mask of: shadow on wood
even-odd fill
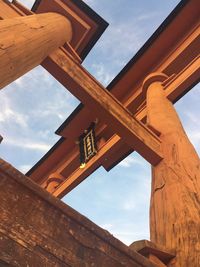
[[[0,160],[0,237],[0,266],[30,266],[28,267],[45,266],[51,267],[60,266],[64,267],[67,266],[80,267],[78,266],[113,267],[123,266],[130,267],[155,267],[155,265],[141,255],[132,250],[115,238],[109,233],[102,229],[80,214],[44,190],[3,160]]]

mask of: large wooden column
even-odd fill
[[[72,35],[72,31],[71,24],[67,18],[59,14],[53,13],[47,13],[43,14],[33,15],[22,17],[18,17],[11,19],[0,20],[0,88],[2,88],[41,63],[47,56],[66,42],[70,42]]]
[[[165,75],[154,74],[147,77],[144,83],[144,87],[147,91],[147,111],[148,123],[161,132],[160,138],[162,142],[162,146],[164,158],[156,167],[152,167],[152,188],[150,214],[150,227],[151,241],[162,247],[176,252],[176,258],[167,266],[182,267],[200,267],[200,160],[193,146],[190,142],[182,126],[178,116],[171,102],[167,99],[161,82],[165,79]]]

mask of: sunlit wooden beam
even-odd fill
[[[106,167],[107,166],[106,159],[107,158],[116,153],[116,151],[122,147],[124,143],[122,138],[115,134],[111,137],[99,151],[97,155],[87,164],[85,168],[81,170],[78,168],[57,188],[53,194],[54,195],[60,198],[69,192],[90,175],[94,170],[102,165]],[[200,59],[198,56],[193,62],[178,75],[174,76],[165,86],[165,92],[167,97],[172,101],[173,101],[175,97],[179,94],[183,93],[187,88],[191,86],[196,82],[198,78],[198,74],[200,70]],[[136,114],[136,118],[143,120],[146,116],[146,106],[142,109]],[[65,169],[61,167],[59,171],[61,172]]]
[[[43,67],[48,66],[48,71],[60,82],[75,96],[83,103],[86,105],[101,119],[115,132],[128,144],[154,166],[162,160],[162,155],[160,147],[160,141],[158,137],[142,123],[135,118],[118,100],[97,81],[69,54],[67,52],[60,49],[51,54],[42,65]]]

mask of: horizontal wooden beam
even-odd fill
[[[94,261],[96,266],[109,266],[156,267],[156,265],[152,263],[134,251],[129,248],[110,234],[64,203],[53,197],[38,186],[13,167],[4,161],[0,159],[0,177],[1,181],[0,186],[0,212],[1,216],[0,227],[0,260],[1,266],[78,266],[92,266]],[[23,215],[28,213],[28,217]]]
[[[149,129],[144,124],[139,121],[108,91],[93,77],[67,52],[60,48],[49,56],[42,65],[44,67],[48,67],[48,71],[60,82],[75,96],[83,103],[86,105],[103,121],[115,132],[128,144],[149,162],[153,165],[158,164],[162,159],[161,147],[159,138]]]
[[[83,169],[78,168],[60,185],[53,193],[54,196],[61,198],[64,196],[73,189],[91,174],[98,168],[101,166],[103,161],[110,155],[111,151],[111,147],[113,153],[113,149],[117,150],[119,143],[120,137],[116,135],[112,138],[112,139],[105,143],[98,152],[97,155],[90,160]]]
[[[190,89],[193,85],[197,83],[199,79],[200,67],[200,57],[198,56],[186,67],[178,74],[173,77],[165,86],[165,93],[168,99],[173,103]],[[147,111],[146,109],[146,105],[145,105],[134,114],[137,119],[142,121],[146,120]],[[104,161],[103,166],[106,169],[110,169],[110,163]],[[118,142],[122,144],[118,144],[122,149],[123,147],[124,142],[121,138]],[[128,150],[122,153],[124,154],[128,153],[129,149],[126,149]],[[114,153],[111,153],[112,157],[116,157]],[[131,104],[134,105],[134,102]]]
[[[94,170],[102,165],[105,167],[108,165],[105,159],[115,154],[117,150],[121,148],[124,144],[123,139],[118,136],[115,133],[99,151],[99,153],[88,163],[84,169],[77,169],[57,188],[53,194],[54,195],[60,198],[69,192],[90,175]],[[198,74],[200,70],[200,59],[199,57],[189,64],[182,72],[177,75],[165,85],[165,92],[167,97],[173,102],[174,98],[179,93],[184,92],[186,88],[191,86],[195,82],[196,82],[198,78]],[[145,119],[146,115],[146,106],[136,114],[136,118],[141,120]],[[60,168],[60,172],[64,171],[64,168]]]

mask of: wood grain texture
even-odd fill
[[[162,154],[160,150],[160,141],[158,137],[142,123],[135,118],[130,111],[125,108],[121,103],[93,77],[75,60],[71,56],[70,54],[63,50],[59,49],[54,52],[43,62],[42,66],[47,67],[49,72],[71,92],[75,96],[80,99],[80,101],[88,106],[98,117],[106,122],[112,130],[121,136],[123,140],[145,158],[149,162],[154,165],[158,164],[162,158]]]
[[[164,264],[165,264],[165,266],[175,257],[175,253],[172,251],[164,251],[163,248],[161,249],[155,244],[150,241],[146,240],[139,240],[134,242],[129,246],[129,247],[144,256],[148,258],[149,258],[150,254],[152,259],[154,255],[155,260],[156,259],[157,259]]]
[[[72,32],[71,25],[68,19],[56,13],[47,13],[45,14],[33,15],[22,17],[16,17],[16,18],[0,20],[0,89],[7,85],[38,65],[52,52],[67,42],[71,40]]]
[[[0,257],[0,263],[3,266],[37,267],[35,266],[60,267],[64,267],[68,266],[75,267],[85,267],[89,266],[102,267],[157,267],[147,259],[130,249],[111,235],[68,206],[63,203],[38,186],[4,161],[0,159]]]
[[[147,117],[150,124],[161,132],[161,136],[164,158],[153,170],[151,202],[150,213],[150,219],[151,241],[167,250],[174,250],[177,256],[167,265],[170,267],[200,267],[200,160],[193,146],[190,142],[182,126],[178,116],[171,102],[166,99],[162,85],[158,82],[154,82],[149,87],[147,93]]]

